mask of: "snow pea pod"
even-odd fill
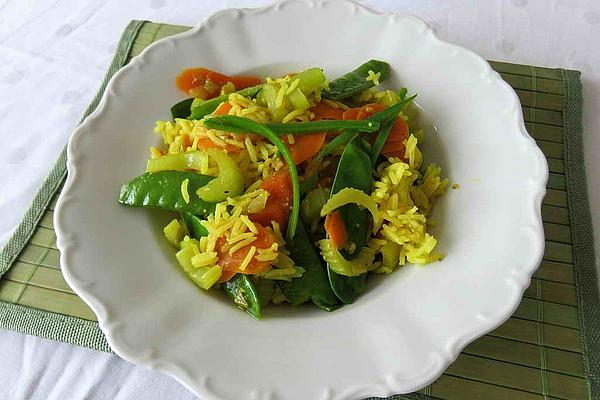
[[[302,222],[300,220],[297,227],[296,235],[293,240],[287,242],[291,257],[296,265],[302,267],[305,271],[301,277],[293,279],[289,282],[279,282],[279,286],[291,304],[298,305],[310,300],[318,307],[327,311],[332,311],[336,309],[340,306],[338,301],[328,282],[327,272],[317,251],[314,247]]]
[[[226,94],[217,97],[206,101],[194,102],[199,104],[192,104],[191,109],[191,116],[190,113],[188,119],[194,120],[196,119],[200,119],[207,115],[212,113],[221,103],[228,100],[230,94]],[[243,89],[234,93],[240,94],[245,97],[253,97],[262,89],[263,85],[262,84]]]
[[[198,216],[185,212],[181,212],[180,215],[191,237],[195,239],[199,239],[204,236],[208,236],[208,231],[201,222],[202,221]]]
[[[332,195],[347,187],[354,188],[369,194],[371,190],[372,170],[369,153],[358,133],[346,146],[340,159],[331,192]],[[340,251],[345,259],[352,260],[366,244],[369,233],[369,211],[360,209],[356,204],[347,204],[338,209],[345,224],[348,240],[355,245],[355,249],[350,255],[344,248]],[[334,292],[341,302],[348,304],[354,302],[365,289],[366,279],[366,273],[352,277],[338,274],[328,265],[328,272],[330,284]]]
[[[193,172],[173,171],[163,171],[154,173],[146,173],[135,178],[122,186],[119,197],[118,202],[123,205],[137,207],[159,208],[167,210],[185,212],[202,216],[208,216],[214,209],[214,203],[210,203],[201,199],[196,195],[196,191],[210,182],[214,177],[198,174]],[[188,191],[191,195],[188,203],[184,200],[181,191],[182,182],[188,178]]]
[[[378,82],[382,82],[387,78],[389,70],[389,65],[385,62],[377,60],[370,60],[361,65],[356,69],[336,79],[329,83],[329,91],[322,92],[322,97],[334,100],[341,100],[355,95],[376,85],[372,80],[367,80],[370,71],[376,74],[380,74],[378,78]]]
[[[288,166],[292,185],[292,206],[287,229],[287,238],[291,240],[294,236],[298,220],[300,203],[300,190],[297,170],[295,164],[288,147],[274,132],[265,125],[246,118],[228,115],[224,116],[213,117],[205,119],[204,123],[207,128],[236,133],[254,133],[264,137],[271,141],[276,147]]]
[[[170,108],[171,115],[173,120],[177,118],[182,118],[184,119],[189,117],[191,112],[190,109],[193,102],[195,98],[188,98],[177,103]]]
[[[236,274],[235,276],[221,286],[224,291],[230,297],[237,307],[245,311],[256,319],[261,319],[262,317],[260,298],[255,286],[247,275],[243,274]]]
[[[264,125],[277,134],[281,135],[286,134],[304,134],[325,131],[350,130],[361,132],[376,132],[379,128],[379,121],[339,120],[324,120],[320,121],[316,121],[289,123],[268,123]]]

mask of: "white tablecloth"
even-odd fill
[[[105,0],[0,0],[0,144],[0,243],[6,241],[70,135],[83,111],[92,98],[109,64],[122,31],[130,19],[144,19],[193,26],[215,10],[230,7],[255,7],[268,2],[260,0],[203,1],[146,0],[142,1]],[[430,23],[441,37],[476,51],[485,58],[546,66],[568,67],[582,71],[585,97],[584,120],[587,172],[596,236],[596,253],[600,254],[600,151],[600,51],[597,44],[600,33],[600,2],[592,0],[521,0],[499,1],[453,0],[449,1],[373,0],[363,2],[382,10],[402,11],[416,15]],[[172,379],[121,360],[116,356],[7,331],[0,330],[0,399],[181,399],[194,398],[189,392]]]

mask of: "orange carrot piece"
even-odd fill
[[[324,226],[326,232],[329,238],[337,250],[343,247],[348,239],[347,233],[344,222],[339,211],[334,211],[327,215],[325,219]]]
[[[225,246],[226,242],[226,238],[218,238],[216,245],[218,260],[217,265],[221,266],[224,272],[248,274],[257,274],[267,269],[273,263],[270,261],[258,261],[256,258],[257,253],[253,256],[244,270],[241,270],[240,266],[250,251],[253,246],[257,249],[269,249],[276,241],[275,236],[264,228],[261,224],[255,223],[258,232],[256,236],[256,240],[250,244],[245,246],[230,254],[227,246]],[[233,275],[223,278],[229,280]]]
[[[390,131],[390,134],[388,138],[387,142],[393,142],[397,141],[402,142],[408,138],[409,134],[409,128],[405,121],[401,117],[397,117]]]
[[[269,193],[266,204],[264,209],[257,213],[252,213],[248,215],[251,221],[258,223],[264,226],[271,226],[271,222],[274,221],[278,223],[282,232],[286,229],[291,208],[292,200],[292,185],[289,173],[287,169],[278,171],[266,177],[263,181],[261,187]]]
[[[294,135],[294,143],[291,145],[285,135],[284,140],[288,146],[295,164],[297,165],[317,154],[325,142],[326,136],[326,132],[318,132],[310,134],[298,135]]]
[[[378,103],[370,103],[358,108],[352,108],[343,112],[343,120],[363,120],[378,112],[383,111],[386,107]]]
[[[218,106],[212,114],[213,115],[227,115],[232,108],[232,105],[227,101],[225,101]]]
[[[335,108],[328,104],[323,102],[318,102],[314,106],[310,108],[310,112],[315,113],[315,120],[342,120],[344,111],[340,108]]]
[[[189,68],[181,71],[175,80],[176,86],[181,90],[187,93],[192,93],[205,94],[199,97],[209,98],[217,96],[222,86],[231,81],[235,85],[236,91],[248,87],[257,85],[261,83],[261,79],[253,76],[235,76],[231,77],[206,68]]]
[[[236,91],[239,90],[249,87],[258,85],[262,83],[262,81],[260,78],[253,76],[231,76],[233,77],[229,77],[229,81],[231,81],[235,86]]]

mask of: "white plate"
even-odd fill
[[[379,13],[349,1],[284,1],[262,9],[222,11],[190,31],[153,44],[113,77],[97,110],[74,133],[68,145],[68,178],[57,208],[55,220],[63,272],[69,284],[93,309],[112,349],[125,359],[172,375],[204,399],[353,399],[415,391],[436,379],[467,343],[496,327],[512,314],[542,257],[544,241],[540,210],[548,173],[545,157],[525,130],[518,96],[481,57],[463,48],[441,41],[423,21],[408,15]],[[164,242],[160,227],[169,214],[119,206],[116,201],[121,184],[144,171],[149,146],[158,143],[152,131],[155,119],[169,119],[169,107],[182,98],[172,82],[182,67],[204,66],[231,74],[251,72],[280,73],[321,65],[332,78],[372,58],[386,60],[392,65],[391,87],[407,86],[435,122],[440,133],[429,135],[424,151],[428,159],[440,163],[453,182],[460,184],[439,202],[436,212],[440,249],[448,254],[443,261],[424,268],[409,266],[377,282],[354,304],[329,314],[308,308],[270,310],[263,321],[254,320],[218,296],[201,293],[176,267],[172,251]]]

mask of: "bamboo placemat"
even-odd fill
[[[546,249],[543,261],[515,314],[502,326],[469,345],[458,358],[437,381],[415,394],[393,397],[416,399],[514,399],[518,400],[557,399],[575,400],[593,398],[599,396],[600,315],[591,226],[585,179],[581,118],[582,99],[579,72],[496,62],[490,64],[515,89],[521,100],[527,128],[547,157],[550,170],[547,193],[542,209],[546,239]],[[105,351],[110,350],[92,312],[69,288],[61,274],[53,224],[53,212],[56,199],[65,176],[65,151],[34,200],[23,221],[0,254],[0,327]],[[139,21],[132,21],[123,34],[116,55],[98,94],[83,117],[95,109],[108,80],[121,67],[154,41],[190,29],[186,27]]]

